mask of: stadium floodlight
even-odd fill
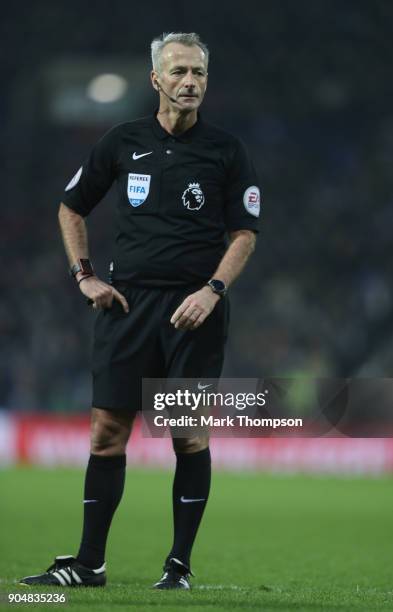
[[[111,103],[121,99],[124,95],[128,88],[128,83],[126,79],[118,74],[112,74],[101,74],[95,77],[88,83],[87,90],[87,95],[94,101],[98,103]]]
[[[108,125],[127,121],[130,116],[141,116],[146,113],[149,99],[154,98],[154,91],[146,75],[145,59],[141,57],[128,58],[124,56],[101,58],[76,56],[65,58],[54,58],[40,71],[40,79],[35,79],[33,83],[37,90],[37,96],[44,94],[43,108],[46,115],[56,124],[70,126],[74,125],[85,126],[103,125],[105,130]],[[20,100],[24,100],[21,89]]]

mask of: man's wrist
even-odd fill
[[[94,274],[87,274],[79,273],[75,276],[75,280],[77,281],[78,287],[81,283],[81,282],[89,278],[91,278],[95,276]]]
[[[202,287],[203,288],[201,289],[206,291],[206,295],[209,295],[210,297],[215,298],[215,299],[216,304],[220,299],[220,297],[217,293],[213,292],[209,286],[207,284]]]
[[[224,297],[226,295],[227,291],[227,287],[225,283],[223,281],[216,278],[212,278],[207,282],[207,286],[209,287],[212,292],[220,297]]]
[[[79,258],[75,264],[70,268],[70,273],[76,280],[78,275],[86,276],[90,276],[94,275],[93,266],[88,258]]]

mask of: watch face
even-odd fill
[[[215,292],[221,294],[225,293],[226,289],[225,283],[221,281],[216,279],[212,279],[209,283]]]
[[[91,263],[89,259],[80,259],[80,271],[84,273],[85,274],[91,274],[93,273],[93,269]]]
[[[75,264],[71,267],[70,272],[73,277],[77,277],[76,276],[80,271],[84,275],[88,275],[86,274],[93,275],[94,273],[93,268],[89,259],[83,258],[78,260],[78,263]]]

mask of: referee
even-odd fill
[[[115,126],[94,146],[88,158],[67,186],[59,211],[60,226],[72,274],[79,289],[98,313],[95,324],[93,358],[93,403],[91,421],[91,451],[85,479],[83,532],[78,556],[59,556],[44,574],[26,577],[20,581],[28,585],[99,586],[106,583],[105,548],[111,521],[122,496],[125,478],[126,448],[135,414],[141,407],[141,378],[219,378],[222,369],[229,314],[226,290],[242,271],[255,246],[260,200],[255,171],[242,143],[231,135],[204,121],[198,111],[206,92],[209,52],[196,33],[170,33],[153,40],[151,81],[159,96],[159,109],[152,116]],[[165,563],[163,576],[154,586],[159,589],[189,588],[191,550],[209,495],[211,467],[208,433],[198,437],[172,439],[177,461],[173,489],[174,539]],[[117,189],[116,232],[109,284],[98,278],[89,259],[87,232],[84,219],[101,200],[115,181]]]

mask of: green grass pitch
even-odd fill
[[[202,612],[227,610],[282,611],[305,610],[356,611],[393,610],[393,490],[391,478],[346,478],[214,473],[211,496],[194,550],[193,569],[196,575],[191,592],[162,592],[151,590],[151,584],[160,577],[163,559],[171,542],[171,473],[128,469],[126,491],[112,526],[107,554],[108,586],[103,589],[60,589],[68,598],[67,606],[43,604],[0,605],[4,610],[17,609],[86,611],[156,610]],[[56,554],[75,554],[79,541],[82,507],[81,499],[84,474],[82,470],[60,469],[17,468],[0,471],[0,593],[45,592],[45,589],[30,589],[17,586],[14,582],[20,577],[46,569]]]

